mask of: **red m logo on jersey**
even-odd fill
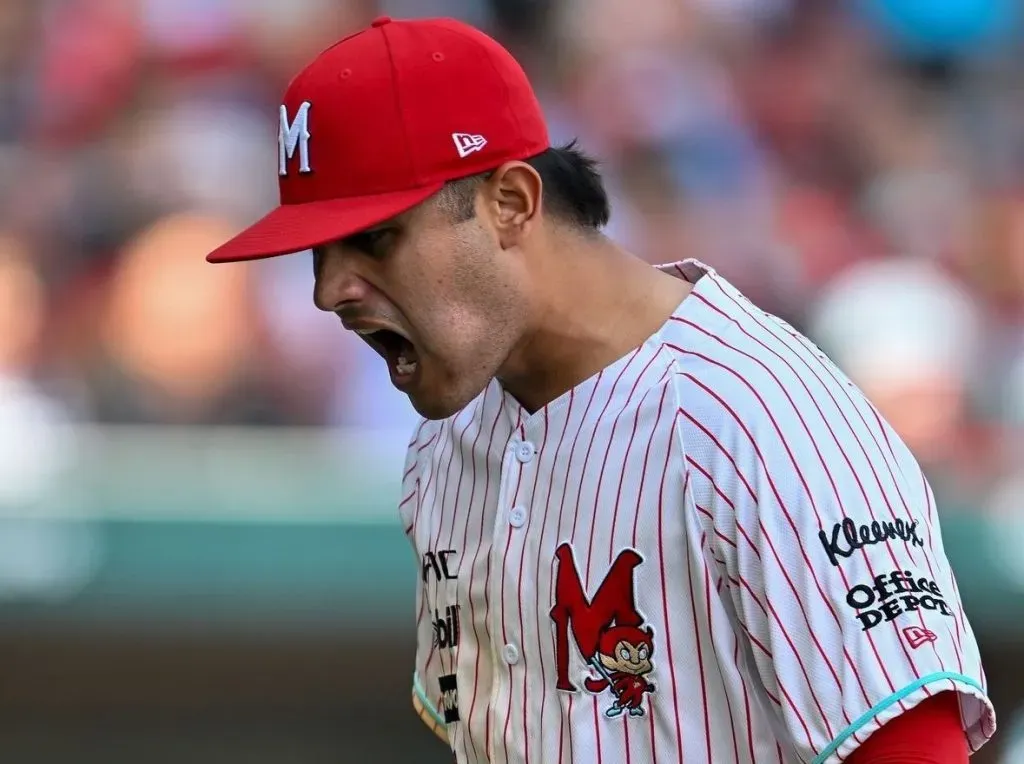
[[[591,599],[586,598],[570,545],[563,542],[555,552],[557,564],[554,601],[550,614],[556,625],[556,646],[557,690],[576,691],[576,686],[569,680],[569,638],[570,626],[577,646],[585,661],[597,670],[602,671],[598,655],[601,636],[613,626],[640,627],[645,620],[636,609],[633,571],[644,559],[635,551],[630,548],[619,553]]]

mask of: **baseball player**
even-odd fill
[[[653,268],[601,235],[610,207],[594,163],[573,146],[553,147],[530,82],[510,54],[483,33],[453,20],[381,20],[323,52],[291,82],[281,104],[277,164],[282,205],[207,257],[215,263],[313,250],[316,307],[333,312],[380,354],[394,383],[423,417],[408,446],[399,512],[418,559],[418,638],[412,702],[461,763],[722,762],[963,762],[992,736],[996,724],[976,643],[945,554],[933,495],[913,456],[859,390],[816,347],[785,322],[757,308],[712,268],[692,258]]]

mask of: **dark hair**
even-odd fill
[[[542,177],[544,205],[549,214],[562,221],[584,230],[598,230],[608,223],[610,212],[610,204],[595,160],[579,150],[575,139],[564,146],[551,148],[525,161]],[[457,223],[470,219],[475,215],[474,198],[477,187],[489,177],[490,173],[470,176],[447,183],[438,196],[438,203],[447,209]]]

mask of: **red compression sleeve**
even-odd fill
[[[923,701],[913,708],[889,721],[874,733],[852,753],[847,764],[968,764],[969,756],[966,738],[961,723],[957,693],[950,691],[944,691]]]

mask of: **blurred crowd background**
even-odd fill
[[[983,493],[1020,464],[1024,414],[1024,78],[1018,3],[1008,0],[857,0],[561,0],[3,0],[0,7],[0,406],[12,423],[39,417],[114,423],[405,427],[413,415],[369,352],[311,309],[308,255],[238,268],[206,268],[200,255],[276,204],[273,144],[277,102],[290,77],[325,46],[384,10],[397,16],[448,14],[482,25],[514,49],[537,84],[556,142],[575,137],[600,160],[615,202],[610,235],[654,263],[698,256],[739,285],[756,301],[810,334],[857,378],[952,492]]]
[[[923,462],[954,534],[994,522],[1004,547],[998,627],[979,629],[985,646],[1024,640],[1020,605],[1024,457],[1024,8],[1014,0],[288,0],[0,0],[0,503],[22,521],[41,505],[72,445],[65,424],[92,432],[137,424],[150,433],[242,428],[247,433],[317,431],[343,451],[354,433],[405,431],[414,415],[371,352],[311,306],[311,262],[308,254],[234,267],[207,266],[202,255],[276,204],[276,105],[290,77],[324,47],[383,12],[397,17],[452,15],[487,29],[512,49],[532,76],[557,142],[575,138],[600,161],[614,203],[609,235],[653,263],[696,257],[710,264],[758,303],[806,332],[863,387]],[[165,460],[159,436],[137,471],[158,470]],[[1009,742],[988,752],[988,761],[1024,761]],[[955,564],[982,553],[947,538]],[[1015,707],[999,708],[1002,734],[1011,742]],[[405,642],[397,642],[397,675],[412,669]],[[0,679],[0,701],[16,688]]]

